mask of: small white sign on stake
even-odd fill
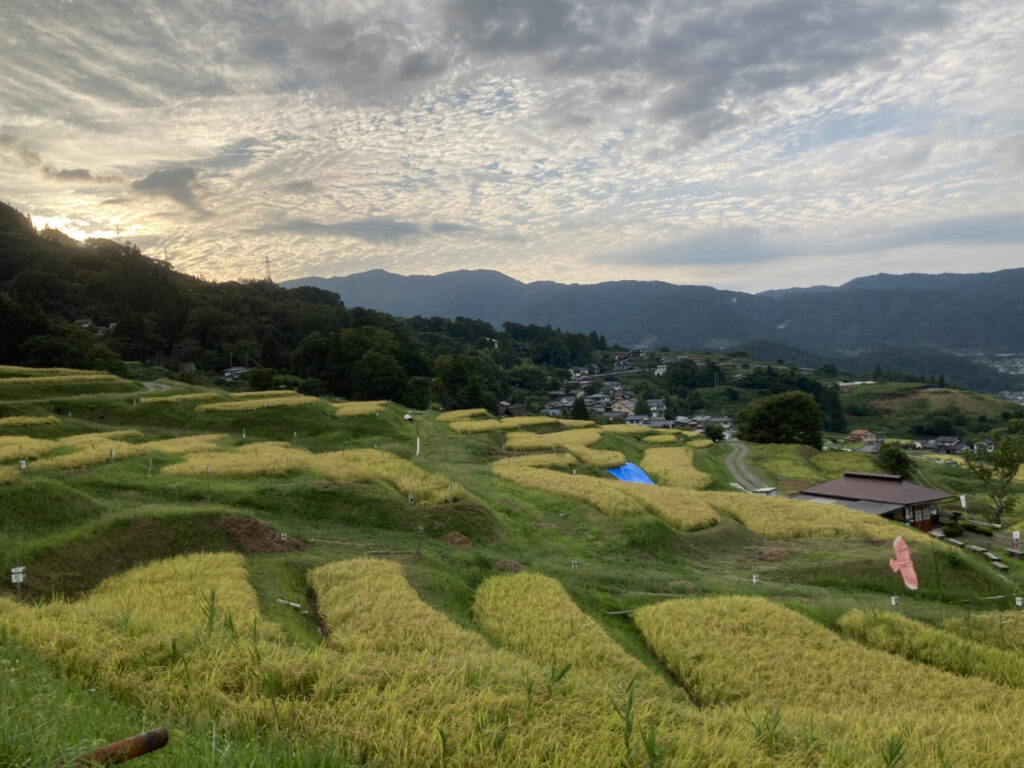
[[[962,509],[965,510],[967,509],[966,495],[964,494],[963,494],[959,496],[960,500],[960,501]]]
[[[752,583],[754,584],[758,584],[759,582],[759,575],[755,573],[752,577]]]
[[[1016,530],[1012,532],[1012,546],[1015,553],[1020,551],[1020,530]]]
[[[1019,596],[1015,596],[1015,605],[1018,607],[1024,607],[1024,597]]]
[[[891,605],[891,606],[896,607],[898,603],[898,596],[894,595],[892,595],[890,599]]]
[[[25,578],[25,566],[18,566],[11,569],[11,582],[15,584],[19,584],[23,582]]]

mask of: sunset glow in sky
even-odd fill
[[[259,277],[269,256],[275,279],[339,275],[379,268],[407,275],[487,267],[526,281],[594,282],[619,279],[656,279],[750,291],[845,281],[872,272],[972,272],[1024,266],[1024,3],[1001,0],[689,0],[248,0],[7,0],[0,4],[0,199],[71,236],[129,239],[186,272],[220,280]]]

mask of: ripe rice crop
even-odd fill
[[[478,434],[492,431],[511,430],[515,427],[508,426],[495,419],[479,419],[477,420],[468,420],[452,421],[448,422],[448,426],[457,433],[462,434]]]
[[[99,373],[78,373],[56,376],[13,377],[5,378],[0,378],[0,395],[8,388],[14,388],[22,386],[35,386],[40,387],[56,383],[62,385],[84,383],[107,382],[118,382],[123,380],[113,374]]]
[[[278,476],[310,470],[312,453],[285,445],[265,443],[255,443],[245,446],[248,450],[232,451],[209,451],[192,453],[185,461],[163,467],[161,473],[173,476],[187,476],[198,477],[206,475],[220,477]]]
[[[203,404],[194,409],[198,412],[234,412],[256,410],[263,408],[297,406],[320,402],[319,398],[301,395],[286,396],[274,396],[263,399],[240,399],[233,401]]]
[[[13,416],[0,418],[0,428],[49,425],[59,423],[56,416],[51,415],[42,417],[26,416]]]
[[[0,398],[9,399],[39,399],[57,396],[96,393],[133,391],[140,388],[136,382],[129,381],[110,374],[98,373],[77,373],[75,374],[48,376],[28,376],[0,378]]]
[[[203,477],[223,477],[280,476],[301,472],[315,473],[335,482],[369,483],[379,480],[391,486],[403,496],[412,493],[417,504],[441,504],[464,498],[466,494],[462,487],[439,475],[433,474],[388,452],[371,449],[350,450],[322,453],[312,453],[283,442],[258,442],[246,444],[233,451],[202,451],[193,453],[182,462],[166,466],[161,471],[170,476]],[[212,440],[218,436],[207,436]]]
[[[687,446],[647,449],[640,466],[650,475],[657,477],[659,485],[690,490],[702,490],[713,483],[713,477],[696,469],[693,465],[693,450]]]
[[[965,618],[956,618],[946,619],[942,625],[943,629],[967,640],[1018,653],[1024,652],[1024,614],[1018,610],[1010,612],[991,612],[977,613]]]
[[[854,610],[845,614],[839,619],[838,626],[846,635],[871,648],[877,649],[962,676],[983,678],[999,684],[1020,688],[1024,687],[1024,657],[1020,653],[1003,650],[962,638],[948,631],[931,627],[896,613],[887,612]]]
[[[187,436],[154,441],[142,444],[147,451],[154,450],[178,454],[189,454],[213,450],[220,441],[229,438],[223,434],[204,434],[206,435]]]
[[[733,516],[749,529],[767,538],[846,538],[891,539],[901,534],[908,542],[930,542],[930,537],[914,528],[896,523],[837,505],[793,500],[785,498],[730,492],[713,491],[703,493],[711,504]]]
[[[61,368],[38,368],[8,365],[0,365],[0,377],[35,377],[58,376],[89,375],[104,374],[100,371],[93,371],[81,369]]]
[[[574,419],[557,419],[557,422],[562,426],[571,429],[591,428],[596,426],[596,423],[590,420]]]
[[[486,409],[480,408],[473,408],[471,409],[464,409],[445,412],[438,415],[436,420],[440,422],[448,422],[472,419],[478,417],[489,417],[490,415]]]
[[[580,461],[600,469],[609,469],[622,466],[626,461],[625,455],[618,451],[593,449],[583,446],[576,445],[567,447],[567,450]]]
[[[502,424],[515,429],[557,424],[560,420],[547,416],[524,416],[506,417],[500,420]]]
[[[710,447],[715,443],[711,440],[702,438],[689,441],[688,446],[694,449],[700,449]]]
[[[648,684],[657,678],[649,669],[622,649],[599,625],[595,620],[581,611],[557,580],[541,574],[528,572],[514,575],[493,576],[487,579],[477,588],[472,609],[473,618],[485,633],[507,649],[545,665],[571,663],[574,667],[598,670],[628,679],[638,677]]]
[[[358,705],[365,719],[373,716],[375,706],[388,715],[373,718],[376,743],[391,746],[392,764],[416,766],[610,766],[622,759],[627,766],[639,759],[639,743],[625,747],[622,720],[615,710],[626,684],[610,685],[604,669],[537,663],[505,650],[494,650],[478,635],[460,627],[422,602],[408,584],[398,564],[369,560],[333,563],[313,571],[310,579],[331,632],[326,643],[341,658],[376,662],[377,672],[368,682],[378,682],[375,694]],[[694,709],[680,705],[678,697],[649,695],[650,690],[666,691],[638,669],[639,694],[631,702],[631,721],[658,727],[670,765],[741,765],[743,760],[760,763],[757,754],[739,743],[727,751],[722,735],[701,735]],[[360,684],[357,678],[344,689]],[[589,631],[586,638],[599,643]]]
[[[389,401],[379,400],[372,401],[355,401],[335,404],[335,416],[340,417],[377,415],[381,409],[387,405]]]
[[[532,453],[504,458],[500,460],[503,464],[530,467],[565,467],[572,466],[577,464],[577,460],[572,454],[564,452],[559,452],[555,453]]]
[[[529,467],[498,461],[490,465],[492,474],[511,483],[535,490],[544,491],[579,500],[589,504],[608,516],[619,517],[640,515],[648,511],[641,500],[627,492],[625,483],[580,475],[572,475],[548,469]]]
[[[22,459],[33,459],[43,455],[59,447],[58,441],[38,439],[25,436],[0,436],[0,462],[14,461]]]
[[[937,462],[950,462],[954,463],[959,467],[965,467],[965,462],[963,458],[958,456],[947,454],[937,453],[921,454],[921,458]]]
[[[573,447],[586,447],[598,442],[601,438],[601,432],[596,429],[581,429],[541,434],[526,432],[512,432],[507,437],[505,445],[507,450],[518,451],[550,450],[557,447],[569,449]]]
[[[675,444],[679,442],[679,439],[676,433],[670,434],[662,434],[645,436],[641,438],[642,442],[650,444]]]
[[[281,397],[294,397],[300,394],[293,390],[277,389],[279,390],[267,390],[240,392],[231,393],[231,397],[242,399],[263,399]]]
[[[626,517],[649,513],[661,518],[671,526],[683,531],[697,530],[717,523],[719,517],[701,495],[654,486],[630,483],[581,475],[572,475],[548,469],[531,467],[498,461],[490,465],[495,476],[524,487],[547,492],[579,500],[589,504],[610,517]]]
[[[185,402],[211,400],[217,400],[222,396],[214,392],[199,392],[197,393],[188,393],[153,397],[153,395],[141,401],[143,405],[178,402]]]
[[[57,442],[62,446],[70,446],[74,447],[89,446],[94,444],[98,441],[118,441],[130,438],[138,438],[143,437],[142,433],[137,430],[113,430],[102,432],[86,433],[60,438]]]
[[[673,600],[641,608],[632,616],[646,641],[697,701],[707,706],[722,704],[777,712],[774,737],[783,741],[812,726],[817,736],[817,749],[831,751],[839,745],[846,759],[812,753],[805,764],[877,765],[887,740],[898,734],[904,753],[904,765],[1012,766],[1024,763],[1024,746],[1016,736],[1024,693],[983,680],[965,679],[846,641],[806,617],[763,598],[719,597],[715,598]]]
[[[440,475],[431,473],[391,453],[374,449],[359,449],[320,454],[314,454],[313,467],[327,478],[339,481],[360,482],[349,477],[369,475],[390,485],[405,497],[412,492],[416,504],[440,504],[455,501],[466,497],[466,491],[459,485]]]
[[[133,458],[145,454],[148,450],[144,444],[94,437],[91,442],[76,444],[73,452],[54,455],[37,460],[33,466],[40,469],[44,468],[65,470],[78,469],[101,464],[114,460]]]
[[[673,488],[668,488],[645,484],[625,483],[628,487],[628,492],[640,497],[652,513],[674,528],[681,531],[692,531],[704,529],[718,524],[719,516],[701,493]]]
[[[602,433],[609,434],[632,435],[630,436],[654,434],[660,431],[655,428],[641,425],[627,424],[609,424],[598,427]]]
[[[693,430],[680,430],[679,433],[681,437],[688,439],[695,439],[701,437],[701,433]]]
[[[185,725],[213,723],[228,736],[272,731],[297,743],[352,749],[356,757],[337,763],[456,768],[561,768],[648,764],[640,730],[661,755],[659,765],[740,768],[794,764],[771,758],[752,738],[746,721],[718,711],[703,713],[685,704],[663,684],[641,678],[632,686],[610,684],[604,668],[546,666],[491,646],[478,635],[457,625],[421,601],[395,563],[367,559],[332,563],[308,574],[331,633],[323,645],[312,650],[289,644],[278,626],[261,618],[242,555],[202,553],[153,563],[110,579],[77,603],[51,603],[33,607],[0,597],[0,630],[59,666],[63,673],[87,685],[107,690]]]

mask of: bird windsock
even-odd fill
[[[908,589],[916,590],[919,584],[917,575],[911,557],[909,547],[901,535],[894,540],[895,559],[891,559],[889,564],[893,571],[901,574],[905,585]]]

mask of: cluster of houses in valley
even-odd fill
[[[633,424],[659,428],[688,429],[701,432],[707,427],[713,424],[721,426],[727,437],[733,426],[731,418],[704,415],[667,417],[665,398],[648,398],[643,401],[647,408],[640,407],[640,402],[633,391],[624,389],[616,380],[603,381],[598,392],[586,394],[586,386],[577,382],[574,388],[548,391],[549,401],[541,414],[562,417],[569,415],[578,397],[582,397],[589,415],[607,422]],[[642,411],[646,410],[650,413],[637,413],[638,409]]]
[[[966,443],[955,436],[945,435],[931,439],[910,441],[907,447],[912,449],[952,455],[968,451],[994,451],[995,444],[991,439],[985,438],[972,444]],[[854,429],[844,439],[844,443],[858,445],[857,450],[869,453],[877,454],[883,442],[877,435],[866,429]]]

